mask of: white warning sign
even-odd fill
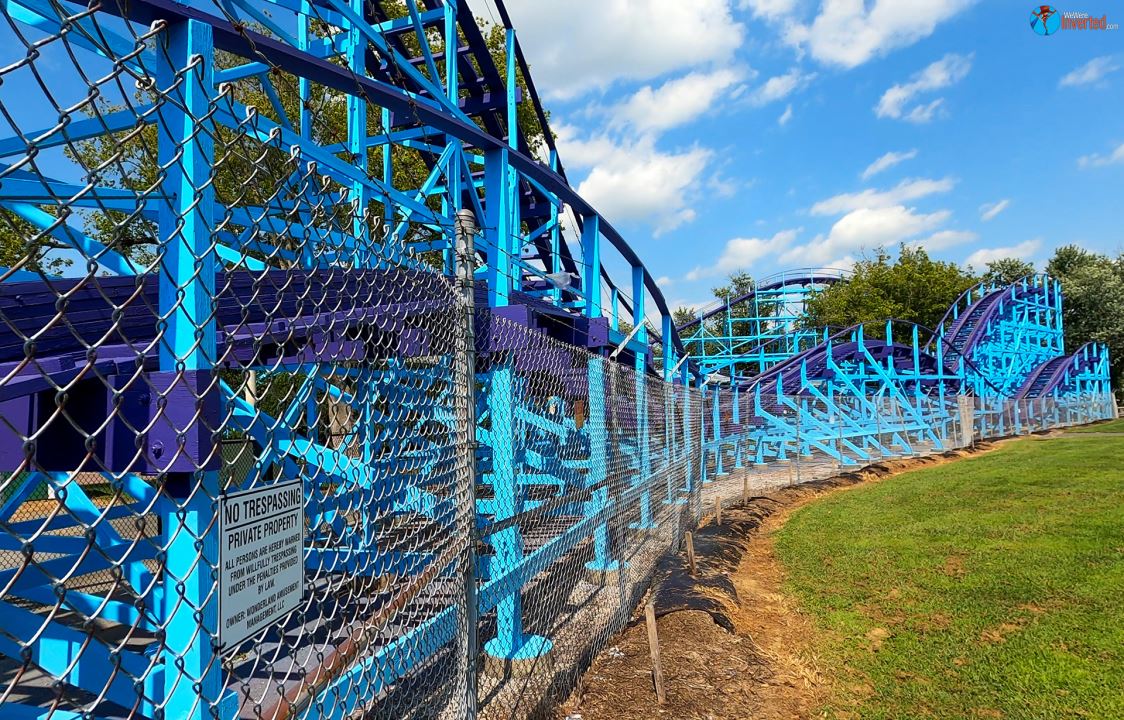
[[[219,641],[222,648],[231,649],[296,608],[304,597],[304,503],[302,482],[298,480],[259,488],[220,497]]]

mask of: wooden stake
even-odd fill
[[[716,519],[717,525],[722,526],[722,503],[721,498],[716,498]]]
[[[693,544],[693,534],[688,530],[685,534],[685,540],[690,573],[692,576],[696,576],[696,569],[695,556]]]
[[[653,679],[659,705],[666,703],[661,665],[659,644],[654,604],[650,599],[645,605],[645,616],[652,666]]]
[[[256,371],[250,370],[247,375],[247,381],[245,385],[244,395],[247,403],[252,407],[256,407],[257,395]]]
[[[742,499],[742,505],[747,507],[749,499],[749,491],[748,474],[743,478]]]

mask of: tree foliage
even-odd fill
[[[712,288],[712,292],[716,299],[724,301],[732,300],[753,290],[755,283],[752,277],[748,272],[742,271],[736,271],[730,275],[726,284],[718,287]]]
[[[70,261],[64,257],[50,254],[52,250],[62,249],[63,245],[38,230],[34,225],[7,209],[0,209],[0,267],[8,268],[13,267],[24,271],[54,274],[61,272],[69,265]]]
[[[696,314],[693,309],[683,306],[679,306],[673,310],[672,316],[674,325],[678,328],[696,318]]]
[[[884,249],[879,249],[874,256],[857,262],[848,281],[834,284],[815,294],[808,300],[806,324],[810,327],[846,327],[860,323],[877,323],[892,319],[906,320],[933,329],[954,301],[978,280],[975,276],[954,263],[932,260],[923,249],[902,245],[896,260]]]
[[[1018,258],[1003,258],[987,263],[987,269],[983,276],[983,280],[998,285],[1009,285],[1035,272],[1034,264]]]

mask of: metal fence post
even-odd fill
[[[801,399],[798,405],[795,421],[796,451],[795,467],[796,477],[796,482],[798,485],[802,483],[801,472],[801,463],[802,459],[805,455],[801,437],[801,418],[804,411],[804,401]]]
[[[478,537],[475,519],[476,493],[476,460],[475,363],[475,334],[474,323],[475,301],[474,287],[475,255],[474,240],[476,231],[475,218],[471,210],[463,209],[456,214],[455,240],[457,286],[463,306],[463,329],[465,346],[460,364],[461,370],[457,378],[464,391],[464,422],[466,442],[462,452],[466,461],[467,547],[464,575],[464,587],[466,634],[466,718],[471,720],[477,716],[478,609],[476,579],[476,549]]]
[[[974,404],[973,400],[970,396],[960,395],[957,398],[957,403],[961,436],[960,440],[963,447],[971,447],[974,443]]]

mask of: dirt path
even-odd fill
[[[710,517],[699,531],[740,533],[722,548],[735,544],[744,552],[731,564],[728,557],[709,563],[700,556],[698,592],[721,607],[723,624],[733,627],[733,632],[723,629],[708,612],[692,609],[671,611],[658,621],[667,704],[658,706],[652,686],[649,650],[642,615],[636,614],[626,631],[609,640],[558,717],[574,720],[643,720],[656,717],[684,720],[771,720],[816,718],[830,691],[828,679],[822,674],[812,649],[813,629],[811,621],[783,591],[784,573],[774,553],[774,535],[794,510],[820,496],[916,468],[956,460],[971,453],[956,450],[944,455],[888,462],[824,480],[786,488],[724,511],[724,527],[716,529]],[[731,580],[736,594],[711,592],[712,580]],[[995,445],[985,443],[976,452],[987,451]]]

